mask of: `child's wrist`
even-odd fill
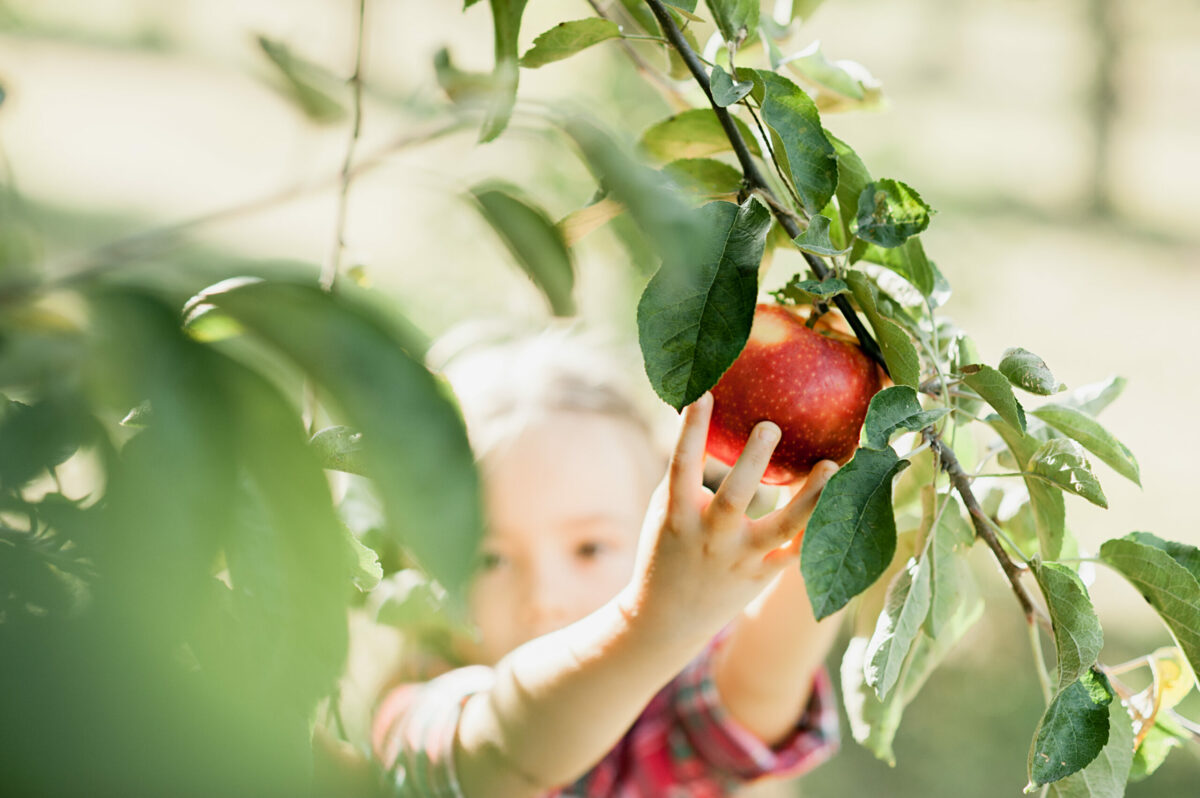
[[[671,612],[671,607],[648,599],[643,589],[636,583],[630,583],[614,598],[614,603],[623,618],[631,639],[654,647],[659,650],[676,648],[686,653],[688,658],[703,647],[724,626],[721,622],[707,623],[694,615],[683,612]]]

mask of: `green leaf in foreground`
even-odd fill
[[[851,223],[856,214],[858,198],[864,186],[871,182],[871,177],[863,161],[851,147],[826,130],[826,136],[833,145],[837,156],[838,181],[835,194],[837,199],[841,224],[843,229],[843,239],[849,243],[852,236]]]
[[[1025,412],[1013,393],[1011,383],[1001,372],[989,366],[976,364],[962,366],[961,372],[964,382],[998,412],[1004,420],[1024,433],[1027,427]]]
[[[1109,703],[1109,737],[1107,743],[1096,758],[1082,770],[1050,785],[1046,798],[1122,798],[1130,775],[1133,756],[1133,731],[1129,715],[1118,699]]]
[[[610,20],[595,17],[563,22],[541,34],[534,40],[533,46],[520,60],[520,66],[527,68],[537,68],[568,57],[595,44],[621,36],[620,27]]]
[[[474,187],[471,192],[483,216],[499,235],[522,269],[534,284],[540,289],[556,316],[571,316],[576,312],[572,294],[575,276],[572,257],[560,230],[543,210],[515,196],[511,191],[499,186],[484,185]]]
[[[1046,601],[1053,627],[1057,653],[1058,685],[1060,690],[1078,679],[1095,664],[1103,644],[1102,630],[1083,582],[1072,569],[1056,563],[1039,563],[1035,560],[1033,572]]]
[[[910,237],[923,232],[929,225],[931,210],[916,191],[900,181],[889,179],[882,179],[865,185],[859,196],[857,206],[857,236],[865,241],[887,248],[900,246]]]
[[[1144,534],[1135,533],[1124,538],[1109,540],[1101,546],[1100,557],[1124,576],[1142,595],[1165,622],[1195,672],[1200,672],[1200,585],[1195,574],[1166,551],[1150,543]]]
[[[938,408],[930,410],[923,410],[918,401],[916,392],[913,388],[903,385],[897,385],[882,390],[872,398],[864,422],[864,429],[867,439],[867,445],[872,448],[881,449],[887,446],[894,435],[903,431],[916,431],[928,426],[943,417],[950,412],[948,408]]]
[[[727,107],[738,102],[749,94],[754,85],[752,81],[742,81],[734,83],[732,77],[718,64],[714,64],[711,75],[710,85],[713,101],[717,105],[721,107]]]
[[[876,581],[888,566],[896,547],[896,530],[891,498],[891,483],[896,474],[909,465],[908,460],[900,460],[890,448],[881,450],[859,449],[852,460],[833,475],[825,487],[809,521],[802,545],[801,565],[814,614],[818,620],[831,614]]]
[[[684,111],[652,125],[642,134],[639,145],[641,150],[654,161],[665,162],[683,158],[698,158],[732,150],[732,146],[712,108],[697,108]],[[732,118],[753,154],[760,155],[761,151],[748,126],[738,117]]]
[[[1166,552],[1173,559],[1185,568],[1200,582],[1200,549],[1194,546],[1175,541],[1165,540],[1147,532],[1134,531],[1128,534],[1125,538],[1141,543],[1152,546]]]
[[[815,254],[828,256],[845,254],[850,248],[839,249],[834,246],[830,239],[830,230],[831,220],[823,215],[816,215],[811,217],[807,227],[800,235],[792,240],[800,250]]]
[[[1073,440],[1062,438],[1055,438],[1042,445],[1030,459],[1029,465],[1032,472],[1048,480],[1064,490],[1076,494],[1101,507],[1107,508],[1107,501],[1098,481],[1095,477],[1080,445]]]
[[[664,166],[662,170],[674,183],[687,190],[710,196],[735,194],[741,189],[744,179],[742,173],[737,169],[724,162],[709,158],[684,158],[672,161]]]
[[[823,280],[801,279],[801,275],[794,275],[784,287],[770,293],[781,304],[804,305],[818,301],[826,301],[839,294],[848,293],[849,287],[842,280],[832,277]]]
[[[899,385],[905,385],[915,389],[919,383],[920,373],[920,362],[915,348],[907,333],[900,326],[879,311],[875,291],[866,275],[857,271],[851,271],[845,276],[857,302],[871,324],[893,381]]]
[[[1083,769],[1098,756],[1109,740],[1109,705],[1114,701],[1114,695],[1106,677],[1098,671],[1088,670],[1078,679],[1059,692],[1050,703],[1039,724],[1030,753],[1028,768],[1030,785],[1026,791],[1063,779]]]
[[[1065,390],[1065,385],[1056,380],[1043,360],[1033,353],[1021,348],[1009,348],[1003,353],[998,369],[1013,385],[1031,393],[1039,395],[1048,395]]]
[[[480,142],[485,143],[493,140],[501,134],[507,126],[515,103],[518,81],[518,39],[521,22],[527,0],[489,0],[492,13],[495,63],[493,74],[493,92],[486,111],[484,123],[480,136]]]
[[[764,122],[778,135],[783,144],[788,168],[795,188],[806,211],[813,217],[824,208],[836,190],[838,175],[837,155],[833,145],[825,134],[815,104],[799,87],[785,77],[771,71],[759,70],[755,74],[763,84],[762,114]]]
[[[1118,473],[1140,486],[1140,470],[1136,459],[1130,450],[1087,413],[1069,406],[1054,404],[1045,404],[1031,413],[1061,433],[1075,440]]]
[[[678,410],[694,401],[713,386],[745,346],[752,325],[757,295],[757,275],[771,218],[769,211],[753,197],[741,206],[717,201],[699,209],[701,245],[697,262],[668,259],[650,281],[640,299],[637,313],[640,344],[651,385],[663,400]]]
[[[1029,493],[1040,551],[1044,560],[1053,560],[1061,556],[1065,535],[1065,504],[1062,491],[1033,476],[1024,476],[1024,482]],[[1029,470],[1028,465],[1041,443],[1038,439],[1022,432],[995,415],[989,415],[985,420],[993,427],[1005,442],[1021,470]]]

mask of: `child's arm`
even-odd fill
[[[777,548],[803,528],[816,497],[798,498],[783,510],[752,523],[744,514],[780,434],[776,425],[760,424],[739,461],[714,497],[702,488],[701,475],[712,398],[706,395],[685,411],[683,426],[666,483],[656,494],[640,544],[634,578],[616,599],[580,622],[521,646],[497,665],[495,686],[468,699],[457,730],[456,769],[463,793],[470,798],[538,795],[580,777],[617,743],[651,698],[788,564],[795,565],[795,553]]]

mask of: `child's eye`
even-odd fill
[[[576,549],[576,556],[585,559],[593,559],[606,549],[605,544],[594,541],[588,541],[578,545]]]
[[[507,563],[507,558],[497,552],[483,551],[480,558],[481,564],[481,570],[486,571],[492,571]]]

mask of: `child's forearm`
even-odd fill
[[[767,590],[748,606],[739,618],[716,656],[714,678],[722,703],[736,720],[770,746],[782,741],[795,726],[807,705],[814,676],[823,663],[836,635],[839,615],[817,622],[814,618],[798,565],[785,570]]]
[[[456,771],[467,798],[503,798],[538,795],[576,779],[598,762],[620,739],[653,696],[706,644],[708,638],[667,640],[624,611],[620,596],[588,617],[561,630],[526,643],[504,658],[496,669],[497,682],[492,690],[474,695],[465,706],[457,734]]]

